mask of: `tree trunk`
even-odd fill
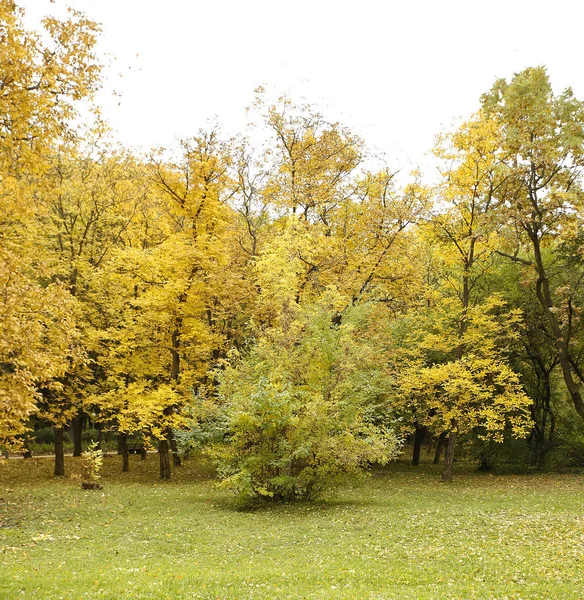
[[[32,458],[32,453],[29,446],[29,440],[25,439],[23,443],[24,448],[24,452],[21,454],[23,455],[23,459],[27,459]]]
[[[77,416],[72,419],[71,426],[71,430],[73,441],[73,456],[77,457],[81,456],[82,450],[82,440],[83,418],[83,414],[80,412]]]
[[[147,451],[145,447],[143,447],[140,452],[140,460],[142,461],[146,460],[147,456]]]
[[[420,462],[420,457],[421,447],[425,437],[427,430],[428,429],[424,426],[417,425],[414,437],[412,465],[419,466]]]
[[[167,430],[167,438],[169,442],[172,453],[173,461],[173,467],[181,467],[181,458],[178,449],[177,443],[173,433],[172,428],[168,427]]]
[[[566,337],[562,330],[554,311],[554,305],[549,283],[542,256],[540,240],[537,231],[533,230],[529,232],[534,252],[535,265],[538,276],[536,284],[536,294],[548,322],[557,350],[557,354],[565,384],[575,409],[579,416],[584,420],[584,403],[578,385],[574,379],[572,372],[570,351]]]
[[[122,459],[122,472],[129,472],[129,456],[127,442],[127,434],[123,433],[118,433],[118,446],[121,451]]]
[[[479,464],[478,471],[488,472],[494,468],[495,461],[495,457],[491,451],[491,442],[487,446],[483,451],[479,453],[478,458]]]
[[[450,432],[448,438],[448,442],[446,448],[444,461],[444,465],[442,475],[442,481],[447,482],[451,482],[452,480],[453,463],[454,457],[457,438],[458,434],[457,430],[453,428]]]
[[[180,356],[179,352],[180,346],[180,328],[182,325],[182,319],[177,319],[176,323],[176,327],[171,336],[172,355],[171,376],[172,382],[173,380],[178,385],[180,369]],[[170,447],[172,451],[173,463],[174,467],[181,467],[181,460],[175,438],[171,427],[168,427],[166,431],[167,439],[170,443]],[[187,298],[183,295],[179,298],[179,302],[185,302]]]
[[[435,465],[440,463],[440,460],[442,451],[446,437],[446,432],[442,432],[439,436],[437,442],[433,463]]]
[[[65,475],[64,454],[63,444],[64,432],[63,427],[54,427],[55,439],[55,455],[54,476],[56,477]]]
[[[170,469],[169,450],[168,440],[164,439],[159,441],[158,451],[159,455],[160,471],[160,479],[170,479],[170,475],[171,473]]]

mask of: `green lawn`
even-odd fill
[[[368,479],[363,487],[342,490],[328,502],[269,507],[249,512],[237,511],[228,493],[215,490],[208,469],[195,459],[173,473],[173,481],[161,484],[156,478],[157,459],[151,455],[145,463],[132,456],[131,474],[119,474],[120,458],[106,458],[103,491],[82,491],[74,479],[52,480],[52,462],[46,459],[12,460],[0,467],[0,598],[83,599],[282,598],[428,599],[433,598],[502,598],[584,599],[584,475],[503,475],[459,474],[452,485],[440,484],[438,471],[429,465],[416,469],[398,463]],[[77,459],[67,458],[67,470],[78,470]]]

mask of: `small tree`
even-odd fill
[[[81,467],[82,489],[101,489],[102,487],[98,482],[101,476],[100,473],[103,463],[103,452],[99,447],[97,442],[91,442],[86,451],[83,452],[81,456]]]
[[[448,438],[442,479],[449,482],[452,478],[452,468],[458,436],[474,433],[482,440],[503,441],[503,433],[508,429],[514,437],[527,437],[532,423],[530,413],[531,399],[525,394],[518,375],[508,365],[509,345],[517,339],[521,316],[515,311],[508,311],[503,301],[497,296],[492,296],[485,303],[463,310],[456,301],[442,300],[442,305],[419,314],[409,340],[409,348],[404,351],[396,376],[397,388],[396,405],[402,404],[405,413],[414,414],[417,422],[438,434],[446,434]],[[460,334],[460,318],[466,319],[464,334]]]

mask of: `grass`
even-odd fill
[[[459,474],[452,485],[440,484],[438,471],[430,465],[415,469],[399,463],[374,474],[362,487],[342,489],[333,499],[317,504],[272,506],[248,512],[238,511],[228,493],[215,490],[208,466],[196,459],[174,472],[172,482],[158,482],[156,456],[144,462],[133,456],[130,474],[121,474],[119,457],[106,458],[103,491],[83,491],[74,479],[52,480],[52,463],[49,459],[12,460],[0,467],[0,599],[24,598],[57,599],[195,599],[351,598],[360,599],[503,598],[579,599],[584,597],[584,477],[580,475],[503,475]],[[78,459],[67,458],[67,472],[78,472]]]

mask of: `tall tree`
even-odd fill
[[[431,219],[422,231],[428,242],[435,245],[440,267],[439,276],[442,280],[438,296],[434,298],[435,308],[430,304],[426,312],[435,312],[436,323],[450,323],[433,334],[437,349],[424,354],[425,367],[421,370],[419,382],[423,382],[427,374],[427,390],[418,390],[423,410],[413,407],[417,428],[440,423],[436,433],[448,435],[442,479],[448,481],[452,480],[452,468],[458,436],[479,425],[471,423],[462,406],[483,405],[477,412],[486,411],[491,407],[504,405],[503,397],[516,398],[520,411],[524,398],[517,394],[518,384],[516,377],[505,362],[507,357],[496,349],[497,345],[487,341],[493,330],[493,322],[486,319],[482,322],[473,315],[473,329],[469,331],[470,315],[489,297],[485,282],[496,257],[499,207],[497,193],[506,181],[502,168],[496,128],[493,123],[484,121],[479,114],[465,123],[454,133],[443,137],[436,153],[444,162],[443,180]],[[492,356],[486,351],[478,355],[475,340],[477,336],[492,350]],[[498,369],[503,373],[499,388],[488,380]],[[435,405],[423,399],[426,393],[436,394]],[[410,379],[415,376],[408,369],[404,389],[411,385]],[[451,337],[453,324],[458,340],[455,344]],[[440,317],[441,310],[450,318]],[[490,302],[498,303],[495,297]]]
[[[22,22],[23,13],[12,0],[1,0],[0,8],[0,159],[0,245],[2,260],[2,273],[5,293],[0,338],[11,342],[2,358],[2,376],[8,380],[19,379],[21,393],[11,393],[2,397],[7,409],[2,414],[24,418],[34,410],[35,386],[48,385],[48,378],[62,376],[67,360],[73,360],[69,343],[56,343],[52,348],[46,347],[53,335],[46,333],[53,325],[73,327],[68,319],[54,319],[59,310],[54,305],[62,295],[51,284],[55,279],[34,241],[40,238],[42,230],[36,217],[43,212],[37,201],[38,192],[45,187],[49,156],[54,154],[58,146],[75,140],[73,121],[77,114],[78,101],[92,96],[99,83],[100,67],[94,54],[98,25],[73,10],[69,18],[61,21],[53,18],[44,19],[44,34],[27,31]],[[11,441],[9,422],[4,422],[4,438]],[[46,359],[53,356],[54,368],[46,369]],[[10,419],[15,430],[21,430],[21,424]],[[68,303],[62,307],[74,314]]]
[[[499,142],[505,156],[508,182],[500,198],[506,203],[515,234],[510,241],[513,246],[504,253],[508,258],[529,268],[533,274],[533,288],[549,326],[566,387],[576,411],[584,420],[584,402],[578,385],[584,383],[574,349],[575,329],[579,324],[574,303],[576,292],[573,285],[567,290],[558,285],[558,242],[572,237],[581,226],[583,194],[581,177],[584,164],[584,103],[576,99],[569,88],[557,96],[553,91],[545,69],[538,67],[527,69],[515,75],[510,82],[499,79],[481,101],[485,116],[498,127]]]

